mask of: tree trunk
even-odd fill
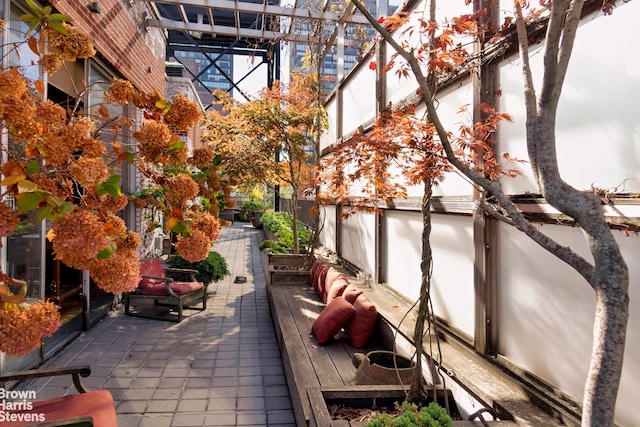
[[[293,242],[294,246],[293,251],[294,249],[294,254],[300,254],[299,232],[298,227],[298,198],[296,189],[295,187],[292,196],[292,205],[291,210],[292,224]]]
[[[422,257],[420,265],[421,269],[421,284],[417,317],[414,332],[414,337],[416,352],[416,373],[407,397],[408,402],[421,403],[426,402],[426,394],[424,388],[422,362],[423,349],[424,325],[431,321],[431,314],[429,309],[431,270],[432,272],[432,252],[430,243],[431,223],[431,207],[432,185],[431,181],[425,181],[421,209],[423,223],[422,234]]]

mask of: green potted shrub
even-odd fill
[[[253,219],[257,222],[260,216],[264,210],[263,204],[258,201],[252,200],[244,203],[240,208],[239,217],[241,221],[249,221]]]
[[[367,423],[364,427],[394,427],[399,426],[414,427],[450,427],[454,424],[451,416],[438,404],[432,401],[430,404],[419,409],[417,405],[405,401],[399,406],[400,415],[393,415],[381,413]]]
[[[213,282],[217,282],[230,274],[226,260],[218,253],[214,251],[211,251],[205,260],[194,262],[190,262],[177,255],[171,255],[168,260],[169,265],[174,268],[178,268],[193,269],[199,271],[196,275],[197,280],[206,284]],[[181,277],[174,277],[177,281]]]

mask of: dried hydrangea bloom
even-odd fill
[[[143,123],[140,130],[134,133],[134,137],[139,142],[138,147],[140,156],[145,160],[153,163],[157,162],[160,158],[168,149],[173,138],[173,134],[166,124],[156,121],[147,120]]]
[[[118,236],[125,235],[127,231],[126,225],[123,219],[119,217],[112,213],[108,213],[105,221],[104,228],[109,236]]]
[[[36,144],[38,150],[47,164],[55,168],[66,169],[71,161],[71,148],[68,140],[58,134],[51,133],[43,137],[42,143]]]
[[[107,149],[103,143],[95,139],[91,138],[89,139],[85,139],[82,144],[81,149],[83,156],[89,158],[98,158],[102,157],[107,153]]]
[[[38,121],[44,125],[43,131],[47,132],[53,129],[59,129],[66,126],[66,112],[63,107],[48,100],[38,103]]]
[[[88,58],[94,56],[95,52],[91,37],[83,31],[78,28],[63,22],[67,34],[63,34],[54,29],[47,28],[42,32],[47,35],[50,51],[56,53],[60,54],[63,59],[74,62],[76,58]]]
[[[192,161],[196,166],[204,167],[211,166],[215,156],[213,151],[208,147],[195,148],[192,155]]]
[[[172,205],[181,206],[198,195],[199,189],[198,184],[189,176],[185,174],[179,174],[168,179],[167,188],[166,198]]]
[[[105,194],[100,197],[100,201],[102,208],[110,212],[118,212],[126,208],[129,200],[126,195],[122,194],[117,196],[113,196],[109,194]]]
[[[38,301],[24,308],[0,309],[0,351],[13,356],[18,356],[25,355],[34,350],[40,347],[42,337],[47,337],[52,335],[60,326],[60,315],[57,306],[50,302]]]
[[[93,136],[96,130],[96,125],[90,117],[82,117],[82,118],[71,120],[65,127],[61,129],[61,137],[68,140],[72,151],[79,151],[84,149],[84,146],[94,140]]]
[[[57,221],[52,224],[52,235],[53,248],[56,259],[60,260],[69,266],[78,269],[88,269],[91,265],[92,261],[96,259],[98,252],[107,247],[109,243],[108,241],[103,222],[97,217],[84,210],[77,209],[72,212],[63,216]]]
[[[211,242],[203,232],[198,230],[192,230],[192,235],[188,237],[178,236],[175,248],[180,257],[190,262],[197,262],[206,259],[211,249]]]
[[[66,180],[62,182],[57,181],[51,178],[43,176],[34,176],[29,178],[37,185],[40,190],[46,191],[50,193],[55,197],[62,199],[66,199],[71,196],[72,192],[71,183]]]
[[[15,230],[19,224],[19,219],[16,214],[16,212],[4,203],[0,203],[0,237],[10,236]]]
[[[90,269],[90,274],[97,286],[107,292],[113,293],[128,292],[134,290],[137,286],[140,280],[140,263],[137,253],[133,250],[119,250],[105,260],[96,260]]]
[[[19,141],[25,141],[36,135],[38,128],[36,124],[36,105],[34,99],[30,93],[27,82],[15,67],[9,69],[0,71],[0,121],[4,120],[10,137]]]
[[[196,125],[203,117],[202,110],[198,104],[190,100],[182,94],[179,94],[174,97],[169,110],[165,115],[165,122],[173,126],[182,131],[187,131]]]
[[[38,64],[42,66],[47,73],[52,74],[56,72],[61,69],[64,63],[64,59],[60,55],[56,53],[48,52],[39,59]]]
[[[104,98],[106,103],[121,105],[125,105],[134,100],[136,92],[134,87],[132,83],[126,80],[119,79],[115,79],[105,91],[104,94]]]
[[[218,240],[221,231],[221,227],[219,222],[217,218],[210,214],[206,212],[201,212],[198,216],[192,223],[192,229],[202,231],[210,241]]]
[[[83,156],[79,158],[69,166],[69,171],[82,187],[92,187],[102,183],[110,177],[110,171],[102,159],[98,158],[87,158]]]
[[[134,251],[141,245],[142,241],[141,237],[136,232],[128,231],[125,236],[122,237],[117,240],[116,243],[118,251],[123,251],[130,250]]]

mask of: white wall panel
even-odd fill
[[[640,119],[635,97],[629,95],[640,93],[640,70],[637,66],[637,49],[611,48],[611,40],[624,40],[625,46],[637,46],[640,42],[640,31],[629,31],[635,24],[636,17],[640,15],[640,2],[619,3],[612,16],[603,16],[599,12],[590,16],[579,28],[558,112],[557,131],[557,149],[561,175],[569,183],[581,189],[594,187],[627,192],[640,192]],[[514,122],[501,127],[500,134],[501,151],[507,151],[513,156],[527,159],[524,130],[525,122],[520,61],[515,59],[502,65],[500,71],[501,86],[503,95],[501,109],[512,115]],[[510,193],[539,192],[535,185],[527,163],[520,168],[526,172],[525,177],[505,181],[505,187]],[[533,51],[532,64],[538,91],[541,77],[543,56],[539,48]]]
[[[593,320],[595,309],[595,293],[579,274],[535,244],[522,233],[505,225],[499,225],[499,258],[499,348],[500,352],[520,366],[558,387],[579,401],[581,401],[591,353]],[[627,346],[617,410],[617,420],[621,425],[630,426],[638,423],[637,398],[640,394],[640,386],[637,380],[637,374],[640,370],[640,268],[633,260],[633,255],[640,252],[640,237],[624,237],[622,233],[616,232],[631,269],[631,313],[627,335]],[[543,231],[590,259],[586,242],[578,228],[544,225]]]
[[[351,263],[357,266],[366,273],[373,275],[375,262],[375,214],[362,212],[358,212],[341,221],[340,225],[342,233],[341,240],[341,256]]]
[[[432,298],[435,313],[457,328],[472,336],[474,329],[473,247],[471,217],[434,215],[432,220],[433,224],[431,239],[433,255]],[[421,250],[422,218],[420,212],[387,211],[383,218],[385,222],[385,235],[381,244],[387,248],[383,257],[385,280],[389,286],[414,301],[419,297],[421,278],[420,264],[421,258]]]
[[[322,228],[319,237],[320,246],[321,245],[334,252],[336,251],[336,207],[324,205],[320,207],[320,223]]]
[[[343,126],[344,134],[351,134],[361,125],[366,122],[374,119],[376,114],[376,71],[369,69],[369,67],[360,66],[350,77],[347,84],[343,86],[342,92],[343,98]]]
[[[326,131],[321,135],[320,140],[320,151],[328,147],[336,141],[336,133],[337,103],[335,102],[335,98],[332,98],[325,106],[328,116],[328,127]]]

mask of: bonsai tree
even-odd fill
[[[434,81],[467,66],[473,67],[473,59],[461,45],[452,43],[452,33],[448,31],[436,34],[437,25],[434,19],[435,1],[431,1],[431,24],[412,29],[425,36],[412,38],[418,42],[402,44],[394,38],[393,32],[408,23],[407,15],[375,19],[359,0],[350,0],[396,53],[387,67],[398,66],[399,75],[413,74],[419,86],[417,94],[427,111],[425,120],[433,126],[434,136],[442,146],[447,160],[452,166],[491,196],[493,204],[483,203],[482,207],[488,215],[513,225],[542,247],[576,270],[585,280],[596,295],[593,353],[583,399],[582,426],[613,426],[616,397],[621,375],[627,321],[629,313],[629,271],[603,212],[601,197],[593,192],[580,191],[562,179],[555,153],[556,139],[555,131],[556,113],[584,2],[580,0],[558,0],[543,3],[544,10],[525,16],[523,1],[514,2],[514,25],[505,25],[507,32],[515,32],[520,52],[525,90],[527,145],[532,169],[542,195],[551,206],[572,218],[585,234],[593,259],[589,261],[571,249],[556,242],[528,221],[504,191],[496,175],[486,173],[483,163],[498,163],[491,151],[480,152],[476,162],[471,163],[459,156],[452,133],[448,132],[438,115]],[[538,22],[546,28],[544,47],[545,68],[539,93],[535,87],[529,60],[529,45],[528,22]],[[478,33],[478,23],[484,19],[486,11],[478,9],[476,13],[452,20],[452,31]],[[490,16],[498,16],[495,1],[489,9]],[[605,1],[602,7],[610,13],[614,2]],[[403,59],[396,65],[395,58]],[[493,21],[493,28],[500,27]]]

